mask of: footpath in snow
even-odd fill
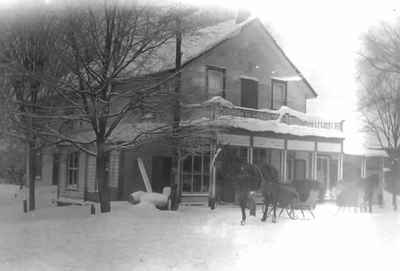
[[[339,213],[333,204],[318,205],[316,212],[316,219],[300,219],[294,221],[282,216],[277,224],[272,224],[269,219],[265,224],[260,221],[261,212],[257,217],[249,217],[248,222],[244,227],[240,225],[240,212],[237,206],[220,206],[213,210],[203,207],[183,207],[176,211],[160,211],[147,205],[135,206],[125,202],[112,202],[112,213],[91,215],[89,206],[76,206],[56,207],[50,203],[55,196],[56,187],[38,187],[38,211],[26,214],[22,213],[22,194],[15,195],[16,187],[0,185],[0,270],[257,270],[393,270],[397,265],[397,255],[400,248],[400,220],[398,214],[388,208],[384,209],[375,208],[374,214],[349,212]]]

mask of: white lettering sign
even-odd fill
[[[257,136],[253,138],[253,143],[254,147],[258,147],[276,149],[284,149],[284,139],[273,138],[259,137],[257,137]]]
[[[315,143],[312,141],[294,140],[288,140],[287,145],[287,149],[290,150],[309,151],[314,151],[314,149]]]
[[[341,144],[339,143],[332,143],[322,142],[318,142],[317,144],[317,148],[318,152],[331,152],[340,153],[341,151]]]
[[[219,137],[220,143],[227,145],[242,146],[246,146],[246,147],[250,146],[250,136],[238,135],[224,134],[220,134]]]

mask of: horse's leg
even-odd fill
[[[272,222],[275,223],[276,223],[277,218],[276,217],[276,213],[277,203],[275,200],[273,203],[273,213]]]
[[[281,208],[281,210],[279,214],[279,218],[280,217],[285,209],[286,208]]]
[[[265,222],[267,218],[268,214],[268,207],[269,203],[267,199],[265,197],[264,200],[264,210],[263,215],[261,221]]]
[[[255,200],[254,195],[251,195],[250,194],[249,199],[250,215],[252,216],[256,216],[256,204]]]
[[[246,211],[245,213],[246,205],[246,200],[242,199],[240,199],[240,204],[241,212],[242,216],[241,225],[244,225],[246,221]]]

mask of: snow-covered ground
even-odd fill
[[[39,187],[39,209],[33,213],[23,215],[21,200],[22,196],[14,186],[0,185],[0,270],[212,270],[386,270],[397,270],[400,245],[400,216],[389,209],[376,209],[373,214],[346,212],[337,214],[335,205],[327,204],[318,206],[316,212],[317,219],[300,219],[294,221],[282,216],[278,224],[272,224],[269,219],[266,223],[260,222],[260,212],[257,218],[250,217],[246,226],[240,226],[240,210],[232,206],[220,206],[214,211],[204,207],[183,207],[176,211],[160,211],[149,206],[138,207],[125,202],[116,202],[112,204],[112,212],[108,214],[97,214],[91,217],[89,206],[54,207],[51,203],[56,191],[55,187]]]

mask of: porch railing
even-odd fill
[[[333,121],[313,120],[310,118],[307,120],[301,118],[294,114],[286,113],[282,116],[278,111],[268,110],[260,110],[235,106],[228,106],[218,103],[211,103],[207,104],[203,104],[187,106],[182,108],[182,120],[193,120],[203,118],[213,120],[221,116],[230,116],[246,118],[253,118],[266,121],[271,120],[277,120],[280,118],[280,122],[290,125],[294,125],[305,126],[314,128],[331,129],[341,131],[343,131],[343,121],[337,122]]]

